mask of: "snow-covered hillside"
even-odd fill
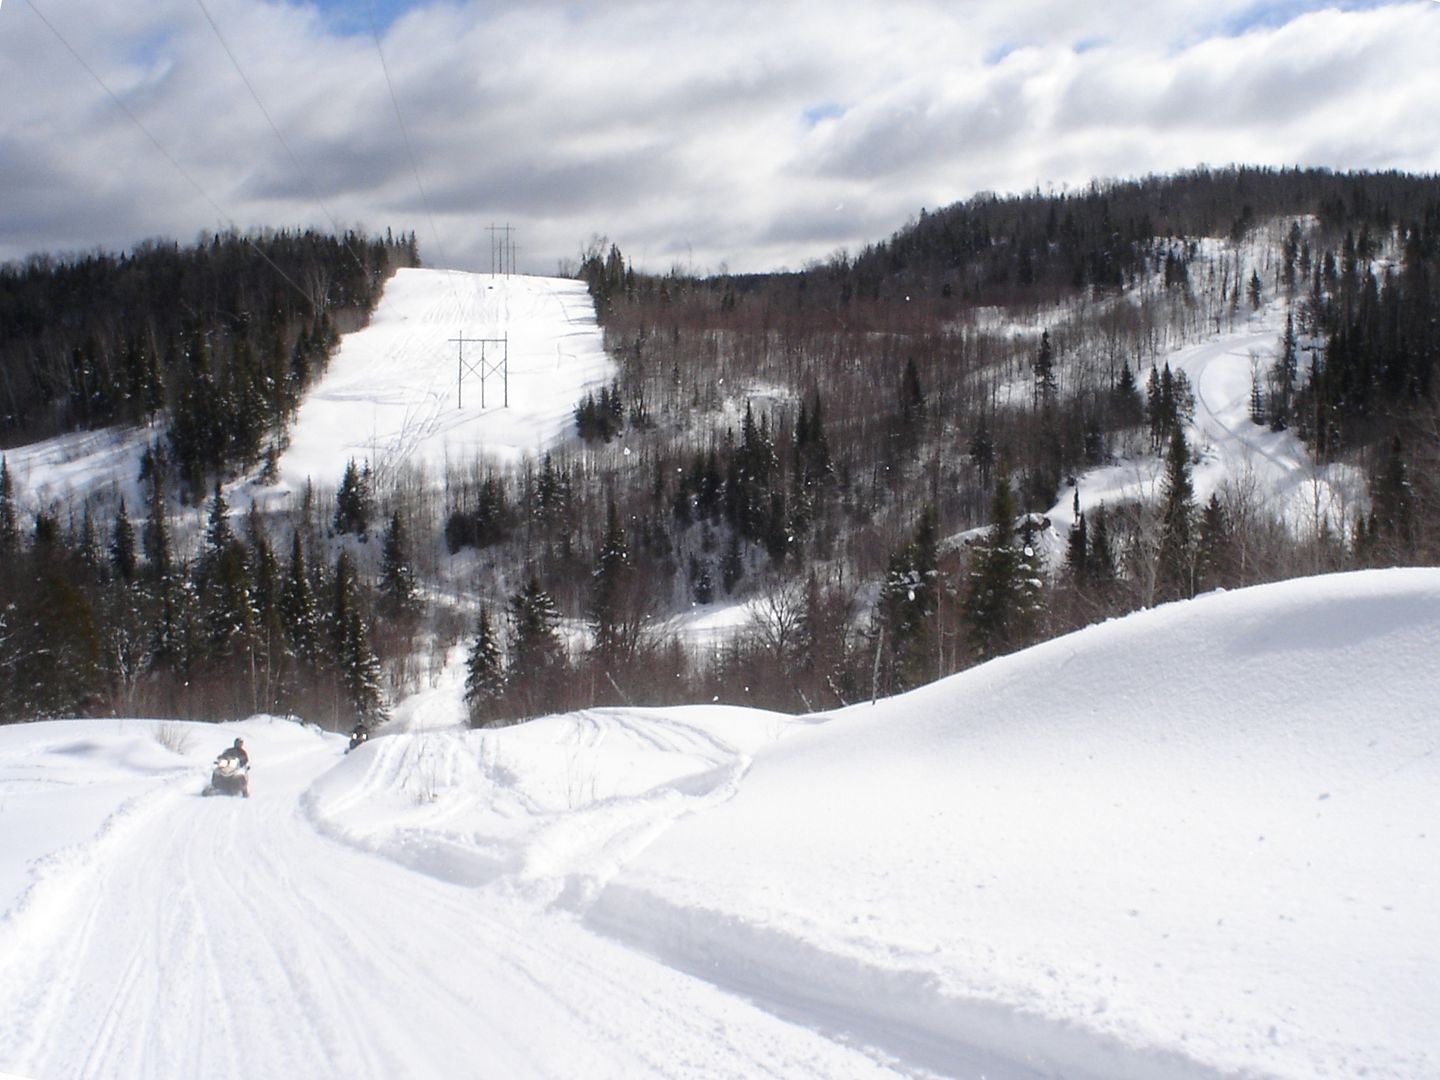
[[[1185,372],[1195,395],[1195,416],[1184,434],[1198,462],[1192,476],[1197,499],[1202,505],[1214,493],[1231,496],[1280,516],[1298,537],[1312,537],[1327,528],[1335,535],[1345,535],[1368,495],[1365,474],[1349,464],[1318,462],[1294,430],[1276,431],[1254,423],[1249,415],[1252,377],[1257,371],[1262,381],[1276,359],[1284,326],[1285,306],[1276,304],[1255,315],[1241,327],[1171,353],[1165,361],[1173,371]],[[1155,499],[1164,469],[1161,457],[1149,456],[1106,465],[1077,476],[1082,512],[1127,501]],[[1063,539],[1073,521],[1073,489],[1066,487],[1048,515]]]
[[[0,968],[0,1070],[28,1076],[983,1076],[994,1078],[1440,1077],[1440,722],[1439,718],[1440,570],[1394,570],[1302,580],[1172,605],[1077,633],[877,705],[800,719],[729,708],[586,712],[483,733],[452,727],[454,685],[348,757],[339,738],[265,717],[223,727],[75,720],[0,729]],[[256,758],[251,800],[198,799],[207,761],[238,732]]]
[[[323,377],[307,392],[279,462],[279,482],[264,495],[271,504],[303,488],[308,479],[325,488],[338,484],[348,459],[367,464],[381,477],[403,467],[422,469],[437,484],[447,463],[466,468],[478,457],[502,465],[538,453],[573,434],[573,409],[587,391],[606,385],[614,374],[585,284],[575,280],[401,268],[387,283],[369,325],[344,336]],[[144,504],[139,461],[148,444],[163,437],[163,430],[113,428],[71,434],[4,452],[21,501],[41,505],[118,494],[133,508]],[[465,338],[462,368],[459,338]]]
[[[368,461],[380,475],[402,466],[423,467],[437,482],[447,462],[464,467],[479,455],[509,465],[525,454],[535,455],[573,431],[573,409],[586,392],[608,383],[613,373],[585,284],[576,280],[479,274],[403,268],[389,281],[369,326],[344,338],[324,377],[306,395],[280,462],[281,485],[293,491],[312,477],[317,484],[336,484],[347,458]]]

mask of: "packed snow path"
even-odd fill
[[[34,890],[3,928],[6,982],[0,993],[0,1068],[27,1076],[227,1077],[282,1076],[420,1077],[859,1076],[888,1074],[873,1058],[771,1016],[744,1001],[585,931],[568,912],[458,886],[337,842],[318,831],[305,810],[306,789],[340,760],[342,743],[283,723],[244,725],[257,765],[252,799],[200,798],[201,780],[192,771],[134,798],[109,819],[101,834]]]

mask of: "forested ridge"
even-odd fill
[[[172,242],[149,242],[126,254],[93,253],[66,258],[34,257],[23,264],[0,266],[0,446],[15,445],[79,429],[162,421],[181,478],[198,492],[210,476],[249,468],[259,460],[266,440],[293,410],[314,376],[322,371],[339,335],[364,323],[391,271],[418,261],[414,238],[368,238],[353,232],[340,236],[285,230],[249,235],[219,234],[184,248]]]
[[[978,197],[921,215],[886,241],[785,274],[704,276],[637,273],[616,244],[596,241],[580,260],[618,372],[612,385],[575,403],[575,438],[516,468],[465,463],[435,489],[377,482],[360,463],[335,463],[335,490],[312,490],[299,508],[230,527],[216,479],[257,465],[267,437],[233,436],[221,461],[186,455],[185,363],[165,385],[172,472],[158,471],[141,525],[97,505],[42,508],[27,514],[1,489],[0,678],[7,719],[97,711],[208,716],[290,708],[329,724],[383,713],[386,701],[433,678],[451,645],[466,646],[472,721],[488,725],[581,705],[723,700],[795,711],[823,709],[909,688],[1018,647],[1141,606],[1305,573],[1436,560],[1440,454],[1433,371],[1440,356],[1440,183],[1431,177],[1231,168],[1095,185],[1076,192]],[[1363,493],[1301,531],[1237,482],[1199,504],[1189,478],[1198,450],[1185,439],[1194,390],[1166,361],[1174,350],[1233,329],[1264,308],[1286,314],[1272,360],[1254,371],[1250,423],[1302,437],[1316,469],[1345,462],[1365,478]],[[1055,560],[1039,565],[1045,514],[1084,470],[1140,455],[1165,462],[1154,499],[1084,507]],[[210,338],[200,368],[224,386],[264,347],[250,295],[293,313],[288,350],[324,324],[284,282],[211,304],[228,314],[218,349]],[[7,437],[102,422],[99,406],[74,400],[74,350],[47,354],[73,373],[21,410],[13,393]],[[744,600],[751,615],[732,635],[698,648],[668,623],[694,606]],[[376,247],[376,270],[335,293],[358,319],[388,266],[417,256],[412,241]],[[180,491],[196,502],[187,558],[166,551]],[[128,392],[107,406],[114,418],[143,416],[145,398]],[[36,681],[45,657],[65,656],[67,680]],[[281,394],[265,417],[279,434],[290,397]],[[180,317],[170,332],[184,358],[187,327]],[[28,341],[52,332],[45,320],[31,320]],[[116,349],[139,330],[121,317]],[[55,594],[44,599],[20,582],[39,580]],[[11,278],[46,276],[38,262]]]

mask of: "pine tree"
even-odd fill
[[[541,587],[537,578],[532,575],[522,589],[512,596],[509,603],[509,666],[507,670],[507,681],[523,714],[531,715],[563,699],[564,681],[567,665],[565,649],[558,630],[560,615],[553,597]]]
[[[123,497],[120,502],[116,519],[112,530],[109,552],[111,566],[116,577],[125,584],[135,580],[138,569],[138,562],[135,532],[128,515]]]
[[[992,473],[996,460],[996,452],[994,442],[984,417],[982,416],[968,446],[968,454],[973,464],[979,472],[982,488],[988,489]]]
[[[1160,531],[1156,571],[1156,595],[1159,600],[1186,598],[1194,595],[1194,531],[1195,507],[1188,448],[1181,426],[1177,424],[1171,429],[1158,527]]]
[[[481,727],[494,718],[506,689],[504,658],[499,637],[493,625],[489,608],[482,606],[478,618],[475,634],[467,662],[467,676],[465,686],[465,699],[471,727]]]
[[[312,676],[320,658],[321,628],[318,607],[306,567],[300,531],[296,530],[292,535],[290,559],[282,585],[280,601],[284,627],[290,651]]]
[[[373,503],[370,487],[370,472],[368,462],[362,469],[352,457],[348,462],[336,495],[336,506],[333,523],[336,532],[342,534],[355,534],[363,541],[367,539],[370,522],[373,515]]]
[[[1389,542],[1395,558],[1403,558],[1411,553],[1416,533],[1415,520],[1415,500],[1405,461],[1402,438],[1397,434],[1391,440],[1384,466],[1371,484],[1371,496],[1372,508],[1369,532],[1372,546],[1381,541]]]
[[[889,659],[889,687],[896,692],[916,687],[939,676],[935,644],[937,630],[934,617],[938,607],[940,591],[938,548],[938,514],[933,506],[926,506],[911,540],[890,557],[882,593],[880,613]]]
[[[1249,401],[1249,417],[1252,423],[1258,426],[1266,423],[1266,415],[1260,377],[1258,368],[1252,370],[1251,387]]]
[[[739,534],[731,530],[725,552],[721,560],[721,584],[726,595],[732,594],[745,574],[745,567]]]
[[[1067,542],[1067,567],[1073,581],[1083,585],[1088,577],[1090,554],[1087,522],[1084,513],[1080,510],[1079,489],[1077,488],[1073,496],[1072,512],[1074,521]]]
[[[1110,392],[1110,409],[1118,426],[1127,427],[1138,425],[1144,416],[1145,401],[1128,360],[1123,363],[1121,371],[1114,386]]]
[[[247,524],[249,550],[246,561],[251,571],[250,589],[255,615],[254,639],[265,684],[259,691],[263,707],[270,708],[277,704],[280,680],[286,673],[285,659],[288,654],[282,597],[283,585],[279,563],[262,525],[257,507],[253,503]]]
[[[83,509],[78,533],[74,538],[72,546],[80,564],[84,567],[91,581],[101,583],[108,580],[109,574],[108,560],[102,551],[96,534],[94,521],[88,502]]]
[[[1093,528],[1088,528],[1089,553],[1087,561],[1087,576],[1092,588],[1105,588],[1113,581],[1115,574],[1115,561],[1109,533],[1109,516],[1102,505],[1093,512]]]
[[[1035,388],[1034,393],[1034,402],[1037,407],[1052,400],[1057,390],[1055,371],[1054,353],[1049,333],[1044,330],[1033,366]]]
[[[612,663],[632,650],[634,643],[623,608],[632,578],[632,566],[624,532],[614,500],[607,501],[606,529],[592,576],[590,606],[590,622],[593,633],[593,655],[603,663]]]
[[[398,512],[394,512],[387,527],[382,548],[380,585],[380,612],[391,619],[411,620],[418,614],[421,604],[413,570],[409,563],[408,546],[404,529]]]
[[[1217,494],[1213,492],[1210,499],[1200,514],[1196,552],[1196,569],[1197,589],[1222,587],[1227,584],[1230,567],[1229,553],[1231,541],[1229,522]]]
[[[1003,469],[997,479],[990,510],[991,526],[975,547],[971,562],[969,586],[962,610],[969,645],[977,657],[985,659],[1000,655],[1024,642],[1032,627],[1037,596],[1027,558],[1015,537],[1016,508],[1008,471]]]
[[[361,600],[359,584],[349,552],[342,551],[337,560],[334,588],[334,601],[330,619],[331,638],[337,667],[355,718],[369,725],[384,718],[383,681],[380,663],[370,644]]]

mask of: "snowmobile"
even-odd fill
[[[209,783],[202,792],[202,796],[223,795],[249,797],[248,778],[248,765],[242,763],[234,756],[223,754],[216,759]]]
[[[368,740],[369,734],[368,729],[362,724],[356,726],[351,733],[346,753],[353,750]]]

